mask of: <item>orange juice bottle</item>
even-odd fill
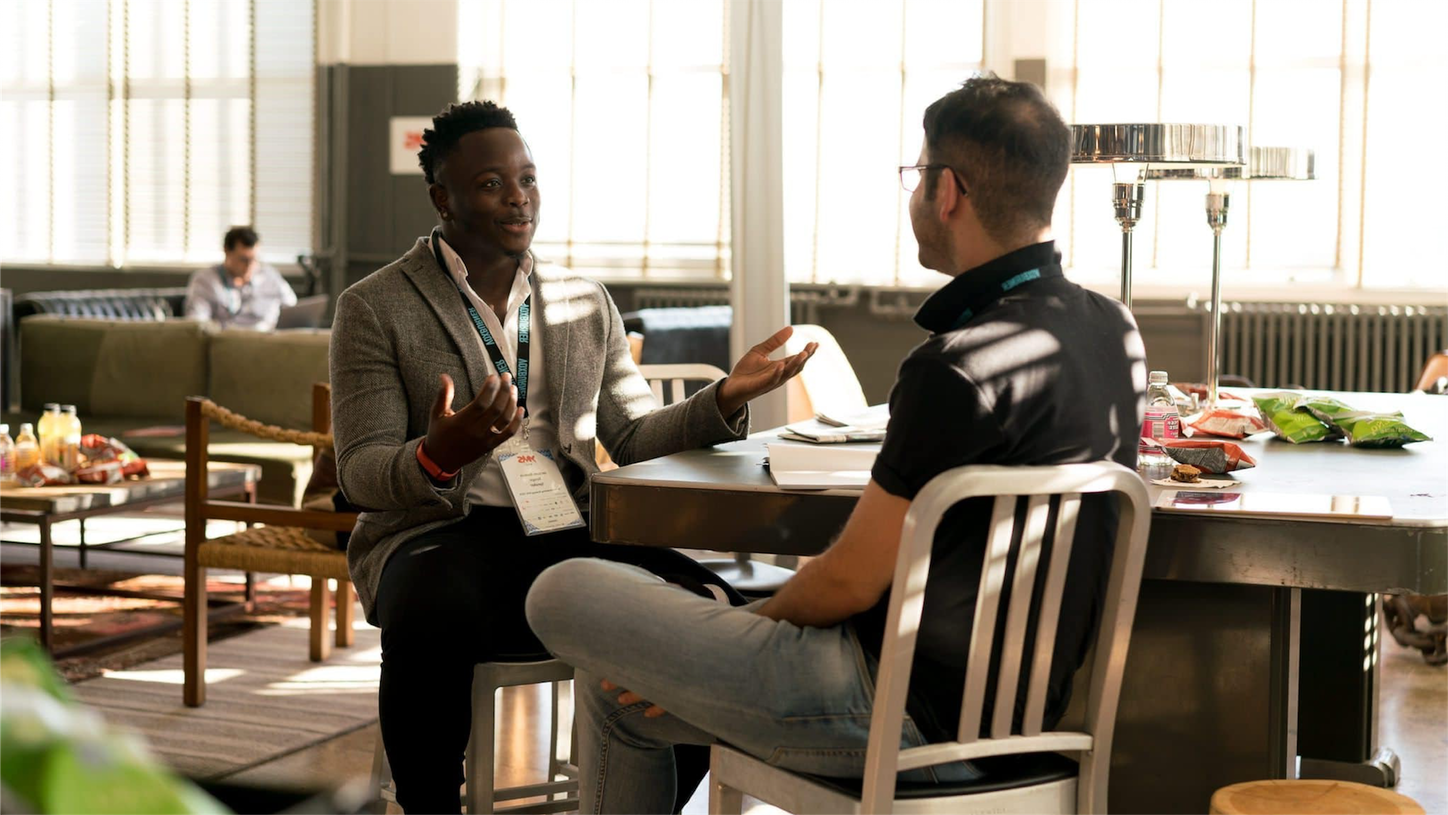
[[[30,423],[22,423],[19,434],[16,439],[15,448],[15,463],[16,471],[19,472],[41,461],[41,457],[39,445]]]

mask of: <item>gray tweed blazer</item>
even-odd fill
[[[349,569],[370,623],[376,624],[376,593],[386,560],[404,541],[463,518],[469,510],[467,492],[486,460],[465,466],[451,488],[437,490],[416,462],[416,449],[426,434],[440,373],[449,373],[456,386],[453,409],[463,408],[492,369],[452,283],[421,239],[404,256],[346,289],[338,299],[330,349],[333,424],[340,488],[349,501],[363,510],[348,544]],[[531,277],[536,330],[541,332],[553,416],[557,416],[561,472],[586,511],[588,477],[596,471],[595,450],[600,441],[620,465],[744,437],[748,431],[748,411],[730,421],[718,411],[715,382],[688,400],[659,410],[634,362],[617,308],[602,285],[558,266],[535,263]]]

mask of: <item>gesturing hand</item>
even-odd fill
[[[615,684],[607,680],[601,680],[600,685],[604,691],[623,690],[617,699],[618,703],[626,706],[641,702],[646,701],[636,693],[620,688]],[[657,704],[651,704],[644,711],[644,716],[648,718],[656,718],[666,714],[665,710]]]
[[[450,407],[454,393],[454,384],[450,376],[443,373],[440,377],[440,389],[431,410],[425,447],[428,457],[445,471],[452,472],[486,455],[521,429],[523,410],[517,406],[517,393],[509,374],[490,376],[485,380],[472,401],[455,413]]]
[[[736,364],[733,370],[716,391],[717,399],[722,414],[727,417],[732,415],[749,401],[773,390],[799,373],[818,348],[818,343],[811,342],[799,353],[777,361],[770,361],[769,356],[786,343],[793,333],[792,327],[786,326],[769,338],[750,349]]]

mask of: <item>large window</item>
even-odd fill
[[[541,255],[597,276],[689,277],[724,278],[729,271],[728,118],[724,0],[591,0],[484,0],[459,4],[459,54],[462,98],[493,99],[513,110],[537,160],[543,202],[535,246]]]
[[[727,7],[722,0],[488,0],[460,5],[461,98],[492,98],[514,110],[539,162],[545,203],[536,245],[542,254],[597,275],[722,279],[729,276],[729,53]],[[929,279],[919,265],[895,166],[914,161],[920,146],[920,116],[926,104],[966,79],[982,62],[982,0],[790,0],[784,4],[783,147],[787,276],[794,282],[914,283]]]
[[[8,182],[0,193],[0,256],[4,261],[85,265],[159,265],[213,261],[220,255],[223,232],[233,224],[255,224],[267,258],[287,262],[313,245],[314,1],[304,0],[13,0],[0,5],[0,118]]]
[[[926,106],[980,69],[983,49],[983,4],[978,0],[791,0],[784,4],[783,133],[786,273],[791,283],[831,282],[894,285],[935,285],[939,276],[920,267],[908,213],[908,198],[897,181],[896,166],[916,163],[923,139],[922,116]]]
[[[1424,0],[1221,0],[1209,7],[1171,0],[1077,0],[1055,5],[1052,96],[1068,120],[1083,123],[1150,121],[1237,124],[1246,127],[1249,144],[1314,147],[1317,181],[1235,184],[1223,248],[1224,278],[1230,282],[1326,282],[1373,287],[1444,286],[1442,266],[1423,256],[1421,236],[1434,235],[1448,219],[1448,200],[1422,183],[1433,135],[1448,129],[1448,108],[1437,98],[1448,83],[1448,54],[1438,41],[1448,26],[1448,4]],[[1143,282],[1201,284],[1210,278],[1211,238],[1204,216],[1205,181],[1149,184],[1147,206],[1136,234],[1136,277]],[[1056,217],[1058,239],[1077,278],[1114,279],[1119,269],[1120,236],[1110,205],[1111,167],[1076,167],[1063,190]]]

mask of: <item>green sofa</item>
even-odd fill
[[[218,330],[204,323],[181,319],[145,322],[35,315],[19,321],[20,414],[4,417],[15,434],[21,421],[37,422],[46,402],[76,405],[84,431],[119,438],[142,456],[177,459],[184,458],[184,399],[190,395],[207,395],[218,404],[253,419],[293,429],[311,429],[311,385],[328,380],[329,331],[303,329],[265,333],[242,330]],[[310,448],[270,442],[212,423],[209,455],[213,460],[261,464],[263,470],[257,497],[263,502],[296,505],[312,469]],[[173,427],[175,432],[140,436],[126,435],[130,430]]]

